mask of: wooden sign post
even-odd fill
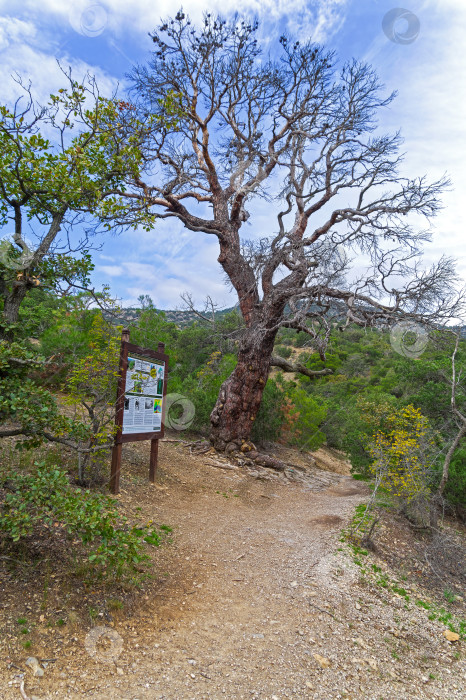
[[[154,483],[157,469],[158,451],[158,439],[164,436],[165,413],[165,403],[169,357],[165,353],[164,343],[159,343],[157,352],[131,344],[129,340],[129,332],[126,328],[122,333],[116,405],[115,422],[118,428],[115,438],[112,454],[110,482],[110,489],[113,494],[118,494],[120,489],[121,456],[123,443],[151,439],[151,446],[149,470],[149,480]]]

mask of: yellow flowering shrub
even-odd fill
[[[398,409],[393,408],[389,411],[385,410],[383,428],[378,430],[373,436],[368,445],[368,449],[373,461],[370,468],[380,485],[384,487],[394,496],[399,498],[408,503],[417,497],[430,495],[430,483],[433,471],[433,452],[434,442],[427,418],[421,414],[420,410],[411,405]]]
[[[199,386],[202,386],[202,381],[208,378],[213,376],[217,373],[220,362],[222,358],[222,351],[215,351],[210,354],[208,362],[195,374],[199,381]]]

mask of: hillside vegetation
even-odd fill
[[[13,341],[2,341],[0,358],[1,416],[3,445],[0,480],[3,485],[0,519],[3,547],[14,545],[55,519],[69,536],[78,534],[90,561],[101,566],[100,575],[125,576],[141,566],[148,543],[158,543],[159,532],[131,528],[118,520],[118,512],[104,494],[108,477],[108,456],[115,432],[113,417],[121,326],[124,311],[93,308],[87,295],[59,297],[43,289],[33,289],[20,309],[20,322],[12,329]],[[394,351],[387,333],[350,327],[343,332],[335,325],[325,357],[312,349],[305,334],[281,329],[274,352],[284,359],[292,357],[311,370],[330,369],[330,374],[313,378],[274,370],[265,387],[264,397],[251,437],[262,451],[278,443],[310,452],[325,444],[348,455],[355,477],[375,482],[374,506],[381,498],[420,526],[432,523],[431,505],[440,482],[445,458],[459,430],[451,409],[451,335],[433,334],[423,353],[412,359]],[[167,424],[207,438],[210,417],[222,383],[233,372],[242,323],[235,309],[215,317],[210,322],[200,319],[180,328],[146,298],[129,329],[133,343],[150,348],[162,340],[170,357],[168,393],[187,399],[194,407],[194,417],[183,424],[183,401],[174,401],[167,417]],[[448,513],[462,516],[466,498],[466,446],[463,438],[453,451],[442,502]],[[466,361],[465,342],[461,340],[455,357],[457,372],[456,395],[458,407],[465,412],[464,376],[460,372]],[[56,445],[44,461],[43,445]],[[21,469],[14,456],[23,453]]]

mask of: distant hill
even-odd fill
[[[175,323],[177,327],[181,329],[193,324],[195,322],[202,322],[202,320],[194,311],[186,310],[169,310],[155,309],[159,312],[163,312],[167,321]],[[119,323],[130,325],[137,322],[138,318],[141,313],[142,309],[134,307],[129,307],[123,310],[119,316]],[[344,319],[346,309],[345,305],[335,302],[332,306],[333,314],[340,311],[342,320]],[[215,316],[217,320],[234,310],[235,307],[230,307],[216,312]],[[455,329],[460,332],[460,337],[466,339],[466,325]],[[209,316],[202,311],[198,312],[204,315]]]
[[[167,321],[175,323],[177,327],[181,329],[193,324],[195,321],[202,322],[202,320],[194,311],[186,310],[172,310],[156,309],[156,311],[164,314]],[[118,319],[118,323],[129,325],[136,323],[142,311],[142,308],[130,307],[121,310]],[[234,309],[234,306],[226,309],[220,310],[215,312],[215,319],[219,320]],[[198,312],[208,317],[210,314],[204,314],[202,310]]]

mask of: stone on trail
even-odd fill
[[[370,650],[370,648],[364,640],[360,637],[359,636],[356,640],[352,640],[354,641],[365,650]]]
[[[330,667],[331,663],[329,659],[325,657],[324,657],[317,653],[314,653],[313,656],[322,668],[326,668]]]
[[[34,657],[28,657],[28,658],[25,663],[25,665],[29,667],[32,671],[34,676],[36,677],[40,677],[44,676],[44,671],[40,665],[38,659]]]
[[[451,642],[455,642],[459,640],[460,637],[459,634],[452,632],[449,630],[444,630],[443,634],[447,640]]]

